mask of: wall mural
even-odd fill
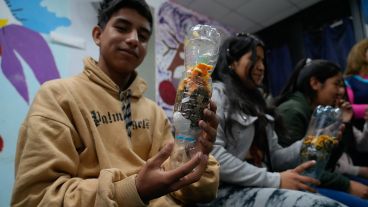
[[[184,71],[184,45],[183,43],[186,32],[193,26],[197,24],[207,24],[216,27],[220,32],[223,38],[227,36],[231,33],[231,29],[225,27],[219,23],[209,19],[172,2],[164,2],[161,6],[158,11],[156,35],[156,87],[157,91],[156,100],[159,106],[161,106],[165,111],[169,118],[171,118],[176,94],[176,89]]]
[[[0,111],[0,152],[0,181],[3,190],[0,191],[0,206],[9,206],[14,179],[14,166],[15,152],[19,128],[25,117],[34,96],[42,83],[49,80],[80,73],[82,66],[82,57],[93,54],[86,51],[87,49],[77,49],[58,44],[52,44],[52,33],[64,35],[69,35],[73,33],[73,37],[79,36],[84,39],[91,38],[89,33],[85,32],[87,29],[89,32],[96,21],[96,16],[95,11],[91,4],[80,1],[74,1],[66,0],[62,1],[46,0],[2,0],[0,4]],[[95,46],[92,41],[87,47],[95,50]],[[81,6],[83,10],[79,9]]]
[[[29,1],[25,4],[23,0],[4,0],[15,18],[23,24],[21,25],[12,24],[8,25],[1,25],[0,31],[1,65],[2,72],[11,83],[26,102],[29,103],[29,97],[27,85],[22,65],[16,53],[29,65],[40,84],[46,81],[60,77],[51,51],[47,43],[41,35],[40,33],[49,33],[56,28],[60,26],[69,26],[71,21],[66,18],[60,18],[48,11],[46,7],[41,7],[41,0],[33,0]],[[3,19],[3,23],[7,22]]]
[[[0,2],[0,114],[0,167],[1,171],[0,182],[4,190],[0,191],[0,206],[9,206],[14,177],[14,160],[18,131],[28,111],[29,105],[41,84],[47,80],[74,75],[81,72],[83,65],[81,60],[88,55],[94,57],[98,56],[98,50],[91,37],[91,29],[96,23],[96,12],[90,2],[66,0],[62,1],[48,0],[5,0]],[[157,21],[156,48],[156,89],[159,90],[156,99],[160,106],[164,108],[170,117],[175,98],[176,88],[183,71],[183,41],[185,33],[190,27],[199,23],[212,25],[220,29],[226,35],[229,30],[217,23],[170,2],[166,2],[160,7],[159,16],[154,17]],[[86,41],[86,48],[80,49],[52,43],[52,33],[67,35],[72,35]]]
[[[46,81],[52,79],[59,78],[60,76],[56,67],[55,60],[47,43],[39,33],[19,25],[11,24],[0,29],[0,45],[2,49],[2,55],[1,69],[6,78],[10,81],[17,91],[28,104],[29,102],[29,96],[25,77],[21,63],[16,53],[29,65],[38,81],[41,84]]]

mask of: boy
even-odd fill
[[[68,79],[51,81],[43,85],[33,101],[27,117],[21,127],[19,137],[16,156],[16,179],[13,191],[12,206],[143,206],[148,204],[152,206],[171,206],[209,201],[216,196],[218,184],[218,163],[209,155],[216,135],[217,121],[214,104],[210,104],[210,109],[204,109],[206,123],[202,119],[199,124],[203,133],[199,138],[196,147],[198,153],[187,163],[176,169],[169,169],[166,160],[168,159],[173,147],[170,125],[163,111],[153,102],[143,96],[146,86],[145,82],[138,76],[135,70],[145,57],[147,44],[152,31],[152,16],[148,6],[144,0],[106,0],[101,3],[98,20],[98,26],[94,27],[92,33],[94,41],[101,48],[98,62],[90,58],[86,58],[83,74]]]

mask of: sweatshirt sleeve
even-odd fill
[[[42,117],[35,116],[29,118],[27,122],[21,127],[19,141],[16,156],[16,178],[13,191],[12,206],[76,206],[80,207],[85,206],[144,206],[136,190],[134,176],[127,176],[117,169],[107,169],[101,170],[98,178],[83,179],[77,176],[78,169],[79,157],[72,136],[77,136],[67,127],[59,122]]]
[[[233,183],[239,185],[246,186],[269,187],[278,188],[280,184],[280,173],[272,173],[267,171],[267,168],[260,168],[253,165],[243,160],[242,160],[228,152],[225,147],[226,144],[223,138],[223,127],[219,125],[218,132],[218,136],[217,136],[214,148],[212,152],[220,164],[220,176],[222,182],[226,182]]]
[[[273,129],[269,129],[268,132],[273,134],[268,134],[268,139],[271,156],[271,161],[273,169],[279,172],[290,169],[292,169],[299,165],[300,159],[300,149],[302,145],[302,140],[299,140],[293,143],[289,146],[284,148],[279,145],[278,142],[278,137],[276,133]],[[268,124],[268,128],[272,127]]]
[[[331,172],[324,170],[322,173],[320,178],[321,184],[319,187],[324,187],[346,192],[349,190],[350,184],[350,180],[346,177],[339,173],[335,172]]]
[[[335,171],[342,174],[347,174],[349,175],[358,176],[359,171],[360,167],[353,164],[351,159],[348,154],[344,153],[343,153],[341,157],[339,159],[337,163]]]

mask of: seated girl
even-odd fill
[[[335,201],[323,196],[311,193],[316,191],[307,184],[318,185],[318,181],[312,178],[300,175],[303,171],[313,165],[315,161],[311,161],[298,165],[298,159],[301,142],[297,142],[288,148],[283,148],[277,144],[277,137],[273,127],[277,120],[272,109],[268,108],[261,92],[257,87],[252,71],[264,70],[264,44],[253,35],[241,33],[235,37],[231,37],[225,40],[220,48],[218,61],[212,76],[214,82],[212,98],[217,105],[217,114],[220,120],[215,143],[212,153],[220,164],[220,185],[217,199],[203,206],[332,206],[345,206]]]
[[[334,106],[339,95],[339,89],[343,82],[341,68],[332,62],[325,60],[309,60],[303,59],[297,65],[286,86],[279,97],[276,100],[277,110],[281,115],[285,126],[287,126],[287,134],[283,134],[283,136],[279,136],[279,143],[285,147],[293,144],[303,139],[306,134],[312,113],[315,107],[319,105],[329,105]],[[368,206],[368,201],[362,199],[368,198],[368,187],[358,182],[349,179],[339,173],[335,173],[325,170],[322,175],[320,181],[323,188],[318,188],[319,193],[344,203],[350,206]],[[343,150],[344,144],[348,138],[344,137],[347,134],[345,133],[338,147],[333,150],[328,164],[328,168],[333,169]],[[345,104],[342,108],[345,114],[349,107]]]

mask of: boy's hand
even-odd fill
[[[204,153],[199,152],[192,157],[190,161],[179,167],[175,169],[167,171],[161,167],[163,163],[170,155],[173,148],[173,143],[171,142],[164,147],[157,155],[147,161],[143,168],[139,172],[136,178],[136,186],[138,193],[141,197],[142,201],[147,202],[152,199],[160,197],[169,193],[177,190],[183,187],[193,183],[199,181],[206,168],[208,159],[207,155],[202,154]]]
[[[168,144],[154,157],[148,160],[136,177],[136,184],[137,190],[142,200],[146,202],[150,200],[170,193],[195,182],[199,181],[207,166],[208,159],[208,155],[212,150],[214,141],[215,141],[217,132],[218,120],[216,113],[216,104],[210,100],[209,107],[204,110],[204,120],[200,120],[199,125],[201,127],[202,131],[196,143],[196,154],[191,159],[183,165],[173,170],[165,171],[162,167],[163,162],[169,157],[173,148],[173,143]]]
[[[201,127],[202,131],[196,143],[196,150],[197,152],[201,152],[206,155],[207,155],[211,152],[213,148],[213,144],[216,138],[217,133],[218,121],[219,123],[216,113],[217,108],[215,103],[212,101],[210,101],[209,106],[208,108],[204,109],[203,114],[204,112],[204,120],[200,120],[199,123],[200,128]]]

